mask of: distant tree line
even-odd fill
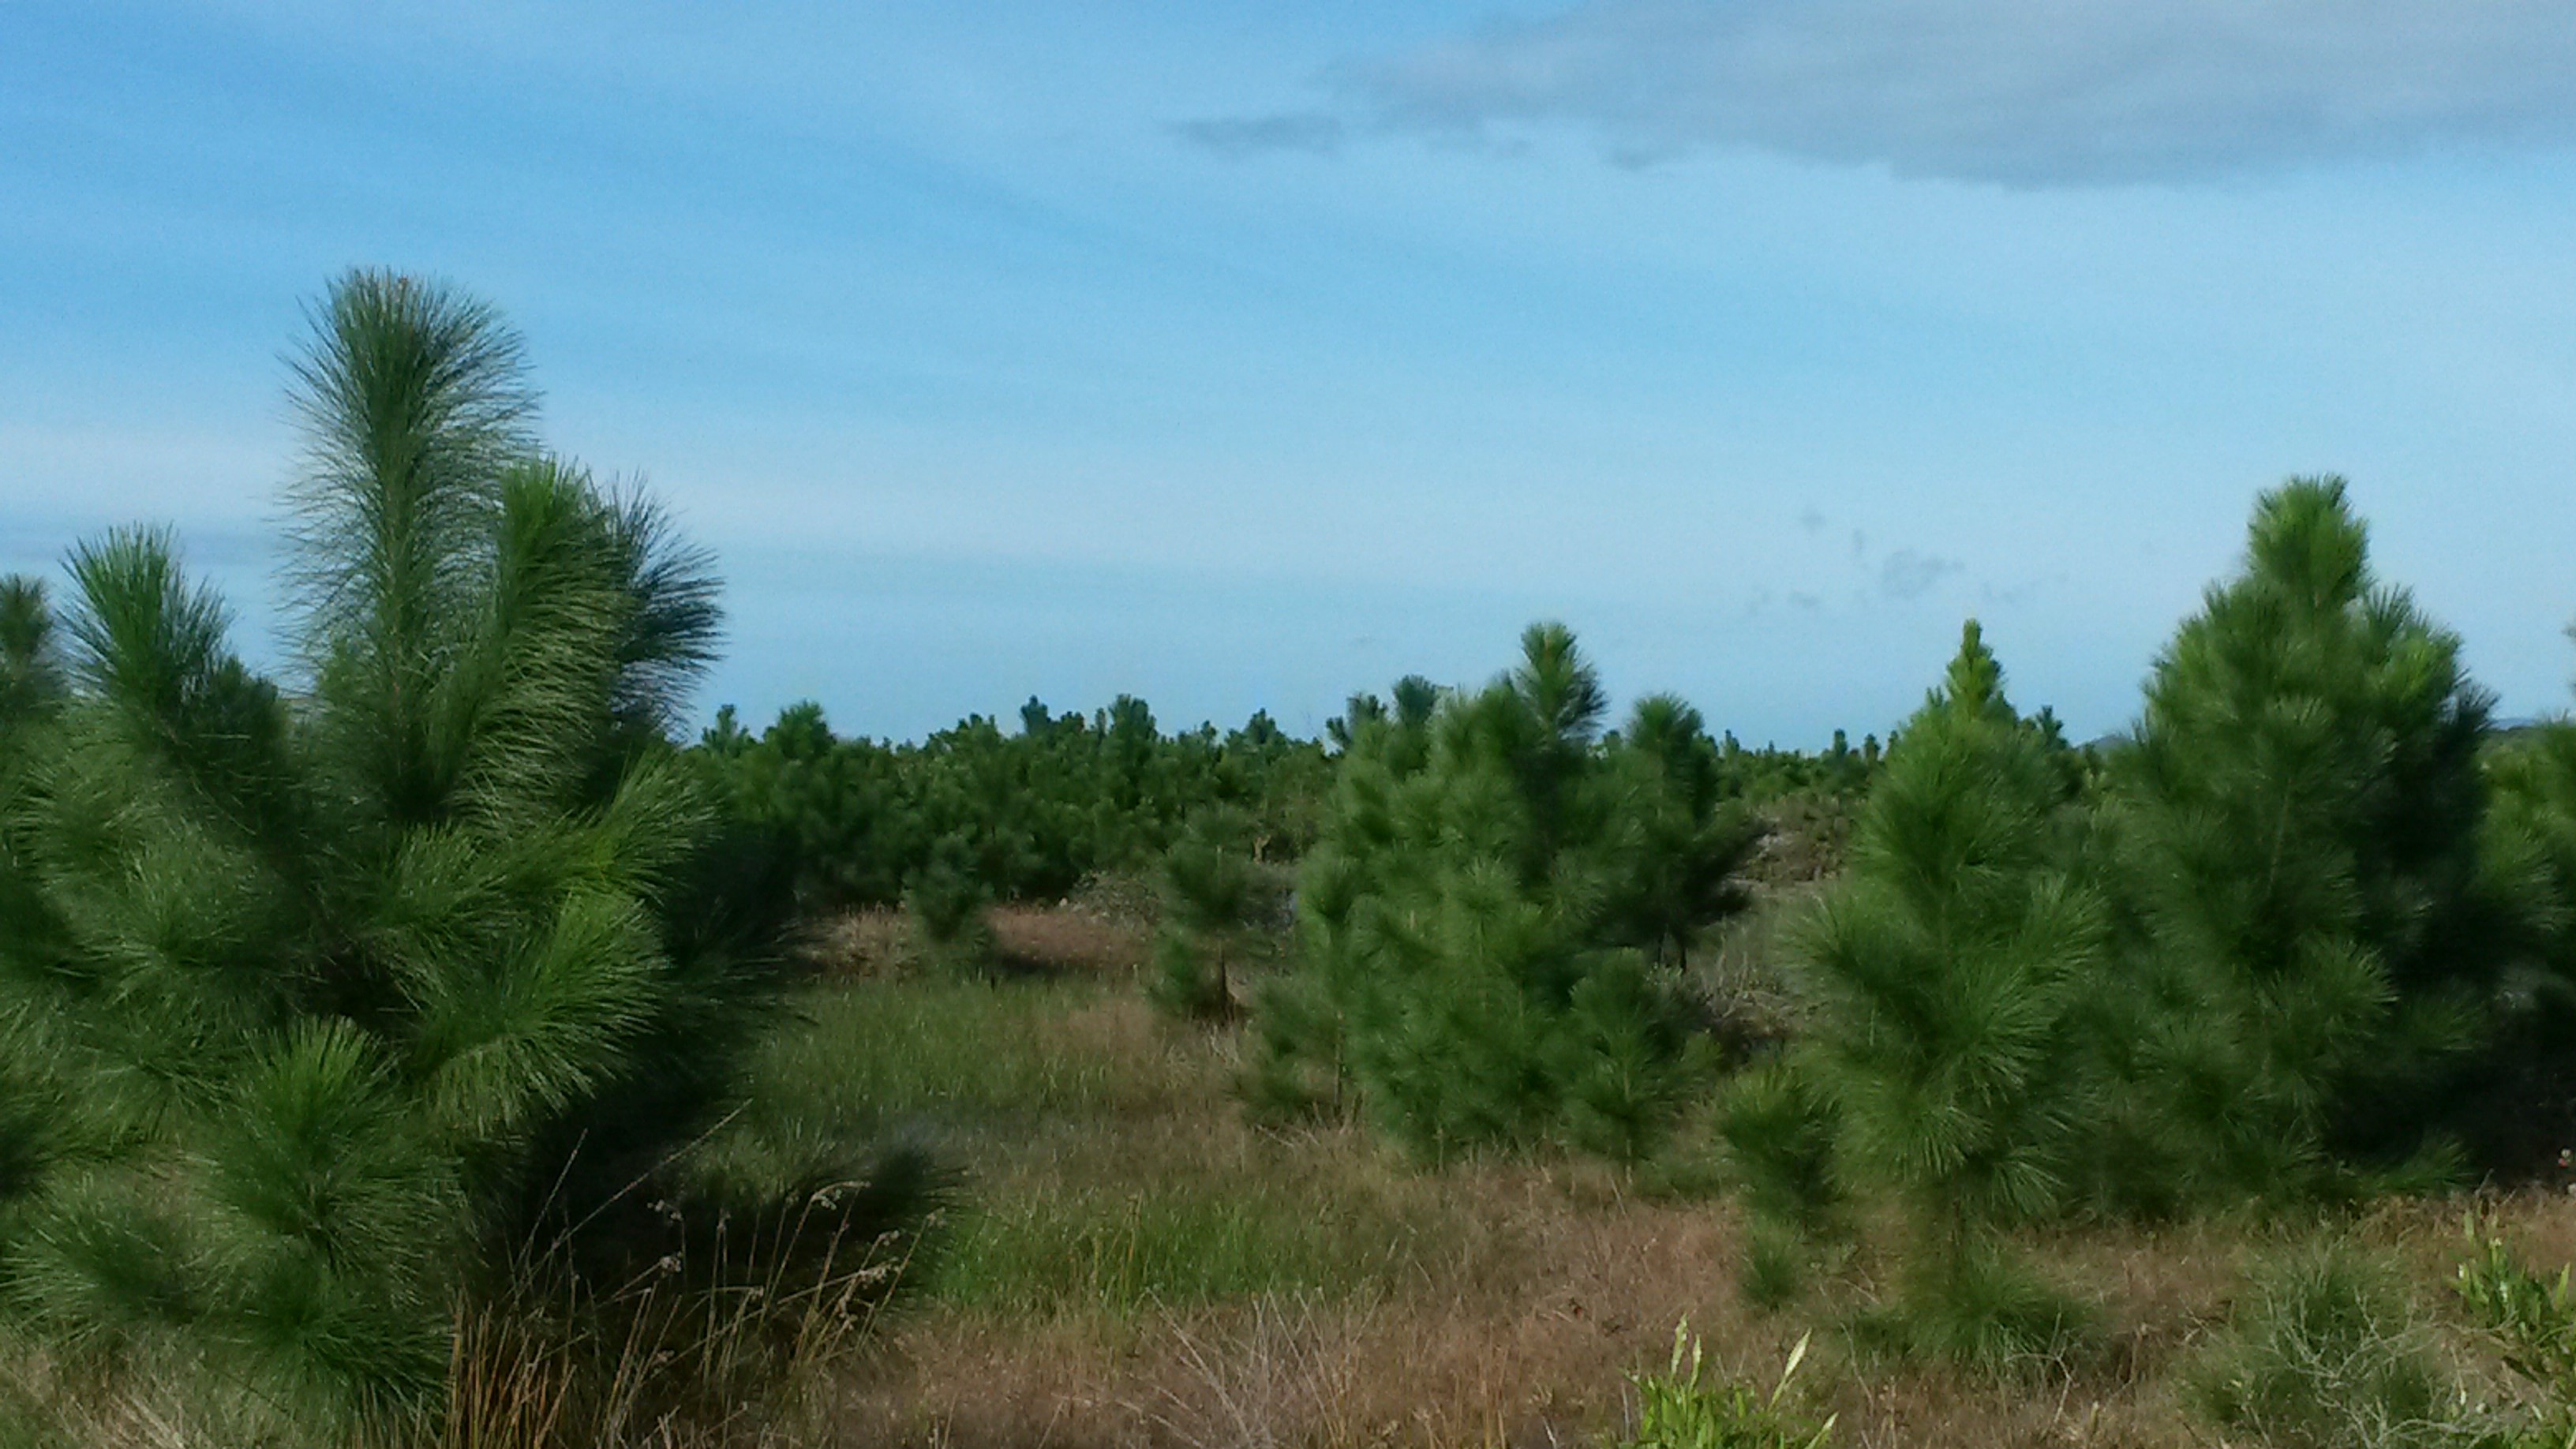
[[[1441,697],[1438,686],[1412,676],[1396,685],[1394,704],[1373,694],[1355,694],[1318,739],[1293,737],[1263,712],[1222,733],[1212,724],[1166,734],[1145,701],[1126,695],[1087,715],[1028,700],[1013,728],[979,714],[915,743],[837,735],[820,704],[793,704],[755,735],[728,705],[686,754],[725,801],[731,818],[786,862],[798,899],[811,911],[901,904],[919,887],[969,889],[987,900],[1054,901],[1096,874],[1154,874],[1200,816],[1252,864],[1277,867],[1300,860],[1325,832],[1337,777],[1355,750],[1408,705]],[[1875,735],[1855,749],[1839,729],[1823,751],[1743,746],[1730,734],[1710,740],[1695,711],[1668,699],[1643,720],[1651,730],[1688,716],[1690,789],[1750,809],[1804,794],[1857,799],[1883,754]]]
[[[1087,717],[1029,700],[1013,731],[980,714],[914,744],[835,736],[819,704],[792,705],[756,737],[741,729],[728,707],[690,753],[745,827],[766,837],[791,860],[797,894],[810,910],[896,904],[916,887],[955,879],[993,899],[1059,899],[1089,875],[1150,869],[1197,812],[1223,808],[1241,817],[1240,847],[1255,860],[1293,860],[1312,840],[1333,766],[1322,743],[1290,737],[1263,712],[1222,735],[1212,726],[1165,735],[1144,700],[1123,696]]]

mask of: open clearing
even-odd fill
[[[1798,1377],[1816,1410],[1839,1416],[1837,1442],[1852,1446],[2189,1445],[2212,1443],[2181,1400],[2183,1369],[2243,1288],[2246,1263],[2308,1237],[2350,1236],[2404,1265],[2427,1320],[2448,1325],[2445,1283],[2461,1251],[2461,1214],[2475,1205],[2536,1262],[2576,1256],[2576,1201],[2557,1191],[2386,1204],[2361,1219],[2055,1234],[2035,1244],[2051,1275],[2103,1301],[2095,1353],[1999,1378],[1869,1356],[1847,1330],[1870,1273],[1779,1312],[1758,1311],[1739,1294],[1739,1209],[1714,1194],[1687,1155],[1631,1175],[1566,1161],[1419,1169],[1346,1123],[1272,1132],[1248,1124],[1231,1093],[1237,1043],[1229,1032],[1180,1029],[1154,1016],[1138,987],[1145,932],[1081,906],[1006,912],[996,926],[1022,970],[989,982],[928,979],[899,969],[899,921],[865,917],[837,926],[833,940],[872,949],[814,991],[805,1028],[777,1047],[763,1088],[770,1109],[808,1116],[814,1131],[915,1133],[932,1139],[965,1175],[943,1256],[854,1369],[826,1416],[846,1442],[1000,1446],[1496,1444],[1592,1443],[1622,1427],[1628,1371],[1661,1367],[1684,1320],[1723,1368],[1767,1386],[1801,1335],[1815,1330],[1815,1357]],[[2437,1330],[2474,1384],[2505,1392],[2468,1337]]]

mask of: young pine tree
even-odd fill
[[[2499,905],[2481,874],[2485,788],[2478,769],[2491,701],[2463,672],[2457,640],[2370,573],[2365,530],[2338,479],[2296,480],[2262,497],[2253,516],[2245,571],[2212,591],[2157,661],[2136,742],[2114,762],[2115,821],[2144,942],[2138,992],[2113,1065],[2129,1108],[2124,1150],[2149,1196],[2299,1193],[2330,1185],[2349,1164],[2394,1164],[2434,1143],[2485,1027],[2503,953]]]
[[[2106,925],[2100,902],[2068,873],[2069,794],[2040,733],[2018,718],[2003,693],[2001,674],[1972,620],[1943,685],[1909,721],[1861,811],[1848,872],[1803,928],[1795,950],[1816,1010],[1814,1028],[1786,1064],[1738,1084],[1725,1108],[1722,1127],[1757,1194],[1757,1204],[1812,1228],[1841,1193],[1897,1206],[1907,1229],[1897,1325],[1915,1342],[1946,1352],[1989,1359],[2045,1345],[2064,1329],[2065,1307],[2009,1263],[1996,1230],[2049,1213],[2061,1204],[2073,1142],[2090,1115],[2075,1026],[2077,1003],[2099,973]]]
[[[1184,1020],[1226,1020],[1237,1010],[1231,967],[1244,953],[1248,933],[1258,912],[1273,898],[1263,867],[1253,859],[1255,821],[1242,810],[1219,806],[1199,811],[1164,856],[1161,882],[1165,920],[1156,944],[1156,975],[1149,991],[1157,1007]]]
[[[938,842],[907,884],[904,901],[918,951],[927,963],[942,970],[969,974],[988,970],[996,964],[996,940],[991,921],[992,893],[978,872],[972,844],[962,835],[949,835]]]
[[[775,1001],[779,895],[744,895],[704,794],[666,740],[717,631],[712,577],[652,506],[538,450],[516,337],[485,307],[412,278],[360,271],[335,284],[294,370],[307,454],[293,504],[292,693],[257,675],[230,651],[223,603],[186,579],[167,534],[124,529],[76,549],[59,654],[29,590],[0,598],[0,1033],[0,1307],[65,1351],[97,1349],[166,1368],[252,1416],[338,1444],[406,1434],[438,1422],[457,1311],[539,1261],[603,1286],[624,1283],[703,1221],[673,1154],[715,1119]],[[808,1216],[851,1228],[827,1202]]]
[[[1717,753],[1699,711],[1673,695],[1655,695],[1639,700],[1606,765],[1624,802],[1620,815],[1635,837],[1626,844],[1633,863],[1615,884],[1609,914],[1624,941],[1643,950],[1654,963],[1686,971],[1692,942],[1700,933],[1742,910],[1750,901],[1742,874],[1763,834],[1762,827],[1727,795]]]
[[[1536,625],[1525,634],[1523,664],[1474,696],[1440,696],[1412,680],[1397,688],[1395,708],[1353,731],[1331,808],[1299,885],[1307,968],[1265,995],[1261,1095],[1292,1095],[1285,1084],[1351,1089],[1378,1128],[1428,1156],[1550,1139],[1625,1159],[1648,1151],[1698,1075],[1701,1054],[1669,982],[1626,946],[1613,905],[1630,896],[1641,863],[1598,737],[1606,702],[1597,677],[1561,625]]]
[[[2541,1165],[2576,1135],[2576,724],[2562,719],[2541,723],[2493,745],[2483,763],[2491,794],[2483,853],[2488,886],[2500,900],[2511,901],[2508,968],[2499,979],[2491,1061],[2498,1109],[2484,1114],[2486,1131],[2473,1121],[2464,1133],[2484,1163],[2507,1172]]]

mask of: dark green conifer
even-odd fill
[[[1812,1029],[1785,1064],[1733,1087],[1721,1126],[1762,1210],[1813,1232],[1845,1194],[1900,1207],[1907,1228],[1899,1323],[1917,1342],[1983,1358],[2032,1348],[2063,1330],[2064,1304],[2025,1281],[2002,1252],[1996,1230],[2059,1208],[2089,1106],[2071,1021],[2102,960],[2106,917],[2094,895],[2068,875],[2069,797],[2040,734],[2018,718],[2004,695],[2000,670],[1971,620],[1943,685],[1908,722],[1861,811],[1847,874],[1801,931],[1795,952],[1816,1011]]]
[[[2341,479],[2296,480],[2264,496],[2254,514],[2244,572],[2215,588],[2158,660],[2135,745],[2118,753],[2114,781],[2125,877],[2145,938],[2131,1018],[2113,1033],[2128,1112],[2122,1147],[2151,1195],[2300,1192],[2325,1186],[2350,1162],[2394,1163],[2431,1146],[2488,1018],[2503,956],[2501,905],[2482,879],[2483,784],[2478,767],[2491,701],[2464,673],[2457,639],[2370,573],[2365,527],[2351,511]]]
[[[775,1014],[783,897],[746,889],[716,829],[714,804],[667,740],[716,632],[712,576],[651,506],[537,450],[516,337],[485,307],[415,279],[362,271],[335,284],[294,367],[307,464],[293,495],[295,692],[286,694],[231,652],[223,602],[187,579],[166,533],[122,529],[74,550],[59,653],[33,590],[0,591],[0,1169],[0,1305],[59,1347],[111,1350],[234,1401],[267,1443],[293,1425],[319,1442],[354,1443],[434,1424],[458,1307],[539,1265],[605,1288],[624,1283],[703,1222],[673,1154],[722,1112],[754,1034]],[[827,1205],[803,1217],[829,1233],[889,1226]]]
[[[1164,919],[1156,944],[1156,975],[1148,993],[1162,1010],[1182,1019],[1225,1020],[1237,1009],[1231,967],[1244,953],[1247,936],[1266,904],[1276,904],[1264,867],[1255,860],[1255,823],[1246,812],[1220,805],[1199,812],[1164,857],[1161,883]]]
[[[1407,679],[1385,713],[1358,710],[1320,838],[1299,877],[1305,969],[1265,992],[1254,1088],[1264,1101],[1337,1096],[1346,1085],[1379,1128],[1427,1155],[1553,1140],[1627,1159],[1648,1151],[1698,1075],[1705,1046],[1689,1027],[1669,972],[1654,972],[1628,941],[1668,933],[1726,896],[1721,882],[1686,881],[1699,895],[1640,889],[1642,835],[1627,811],[1638,788],[1669,789],[1664,762],[1636,749],[1639,769],[1617,770],[1599,735],[1607,698],[1567,629],[1540,624],[1524,635],[1522,664],[1476,695],[1445,695]],[[1675,769],[1688,766],[1687,751],[1675,743]]]

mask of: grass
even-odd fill
[[[2457,1388],[2502,1381],[2494,1350],[2446,1287],[2467,1251],[2458,1201],[2390,1202],[2361,1217],[2290,1230],[2221,1223],[2025,1234],[2015,1240],[2038,1275],[2081,1292],[2091,1317],[2087,1351],[2031,1372],[2002,1373],[1872,1350],[1871,1313],[1897,1298],[1898,1281],[1865,1244],[1821,1275],[1783,1257],[1773,1278],[1750,1280],[1740,1211],[1688,1171],[1627,1174],[1560,1161],[1474,1161],[1426,1173],[1341,1123],[1272,1132],[1249,1125],[1232,1095],[1237,1045],[1228,1033],[1162,1022],[1142,1000],[1145,935],[1029,917],[1007,925],[1033,969],[979,981],[885,969],[831,975],[760,1059],[752,1104],[708,1149],[772,1171],[902,1134],[925,1143],[962,1175],[938,1252],[913,1279],[918,1293],[859,1341],[817,1356],[780,1407],[700,1427],[635,1420],[620,1439],[518,1432],[546,1411],[544,1367],[509,1352],[509,1320],[474,1325],[488,1353],[459,1359],[502,1403],[490,1449],[735,1449],[898,1445],[1222,1449],[1609,1444],[1642,1426],[1636,1375],[1666,1374],[1680,1322],[1736,1383],[1769,1388],[1803,1337],[1796,1412],[1842,1449],[2176,1449],[2297,1439],[2300,1400],[2340,1402],[2339,1373],[2388,1388],[2385,1445],[2452,1444]],[[0,1346],[0,1449],[223,1444],[146,1394],[109,1393]],[[2538,1270],[2576,1258],[2576,1197],[2537,1189],[2483,1202],[2480,1220]],[[2379,1316],[2301,1315],[2277,1270],[2323,1240],[2377,1266],[2357,1299]],[[2374,1327],[2348,1342],[2322,1329],[2358,1320]]]
[[[869,1350],[829,1416],[849,1442],[969,1445],[1460,1445],[1609,1443],[1637,1421],[1630,1375],[1662,1368],[1685,1318],[1716,1360],[1767,1386],[1800,1336],[1814,1335],[1799,1383],[1843,1449],[2080,1445],[2148,1449],[2256,1441],[2214,1433],[2200,1389],[2219,1344],[2239,1341],[2264,1299],[2257,1264],[2283,1256],[2279,1230],[2222,1224],[2023,1235],[2033,1272],[2079,1291],[2090,1320],[2085,1349],[2014,1371],[1889,1356],[1873,1347],[1871,1310],[1894,1300],[1896,1283],[1865,1249],[1829,1281],[1747,1283],[1741,1218],[1730,1201],[1671,1187],[1691,1172],[1624,1174],[1562,1162],[1477,1162],[1425,1173],[1340,1124],[1275,1135],[1248,1126],[1230,1093],[1237,1057],[1227,1034],[1158,1021],[1142,1000],[1142,935],[1128,958],[991,981],[962,982],[880,973],[841,980],[810,1003],[808,1028],[772,1053],[771,1116],[922,1133],[966,1171],[966,1195],[925,1293]],[[2432,1303],[2460,1257],[2457,1204],[2400,1205],[2304,1234],[2350,1241]],[[2545,1264],[2576,1250],[2576,1202],[2537,1192],[2498,1204],[2520,1250]],[[2436,1313],[2415,1327],[2446,1365],[2481,1352],[2466,1323]],[[1727,942],[1752,971],[1760,945]]]
[[[890,1128],[914,1127],[948,1133],[1021,1135],[1046,1124],[1167,1114],[1203,1082],[1184,1044],[1160,1038],[1102,982],[1076,979],[1027,980],[920,979],[860,981],[815,992],[800,1005],[804,1023],[780,1035],[758,1064],[755,1110],[772,1123],[809,1131],[866,1136]]]
[[[825,987],[803,1004],[803,1021],[765,1054],[746,1131],[767,1143],[860,1143],[889,1132],[922,1140],[965,1171],[966,1186],[923,1287],[938,1302],[997,1315],[1042,1317],[1077,1311],[1119,1315],[1284,1294],[1344,1296],[1386,1281],[1412,1263],[1418,1232],[1399,1196],[1351,1175],[1311,1177],[1304,1145],[1254,1133],[1232,1122],[1230,1053],[1222,1040],[1160,1022],[1140,1001],[1131,971],[986,980],[874,976]]]
[[[1219,1183],[1148,1183],[1131,1190],[1076,1188],[1059,1193],[1016,1193],[964,1215],[935,1272],[930,1292],[942,1302],[1011,1317],[1048,1317],[1075,1310],[1129,1317],[1146,1311],[1270,1297],[1348,1297],[1389,1279],[1408,1259],[1404,1227],[1337,1204],[1248,1197]]]
[[[2221,1428],[2284,1449],[2425,1449],[2488,1444],[2492,1428],[2443,1363],[2440,1341],[2409,1303],[2404,1287],[2345,1247],[2303,1248],[2259,1266],[2247,1308],[2188,1371],[2191,1394],[2202,1416]]]

